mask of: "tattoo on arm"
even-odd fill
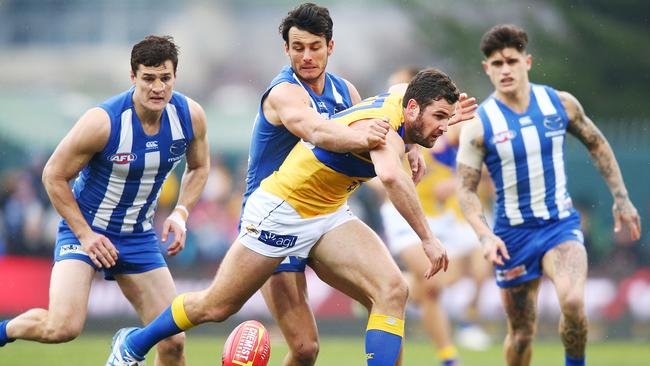
[[[602,133],[590,118],[585,115],[584,111],[578,101],[571,97],[576,109],[567,127],[567,131],[580,140],[587,148],[596,167],[605,180],[613,195],[617,199],[626,199],[628,196],[619,167],[611,147]]]
[[[477,193],[477,189],[480,179],[481,171],[461,163],[458,163],[457,174],[459,180],[458,195],[460,206],[462,211],[468,219],[468,221],[472,218],[478,218],[485,226],[489,226],[483,212],[481,203]]]

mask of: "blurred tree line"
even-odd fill
[[[448,71],[461,86],[482,99],[493,90],[479,63],[484,58],[479,49],[481,35],[494,25],[500,23],[512,23],[523,27],[529,34],[529,51],[533,56],[533,67],[531,71],[531,81],[551,85],[558,89],[568,91],[577,96],[589,114],[597,119],[647,118],[650,94],[650,15],[647,0],[625,0],[619,1],[593,0],[506,1],[502,0],[439,2],[417,0],[394,2],[409,12],[416,25],[418,41],[434,53],[437,59],[445,60],[442,65],[437,65]]]

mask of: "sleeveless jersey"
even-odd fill
[[[531,84],[530,103],[526,112],[522,114],[515,113],[492,95],[482,103],[478,110],[484,129],[484,142],[486,149],[485,162],[496,187],[496,224],[500,226],[540,226],[550,219],[560,219],[570,216],[574,211],[566,186],[566,177],[564,163],[564,142],[569,119],[556,91],[548,86]]]
[[[302,86],[309,94],[312,107],[326,119],[336,113],[353,106],[347,85],[343,79],[331,73],[325,73],[325,85],[322,95],[318,95],[310,88],[299,80],[297,76],[289,66],[285,66],[273,80],[262,96],[256,117],[249,150],[248,167],[246,181],[247,185],[243,200],[243,207],[251,193],[259,187],[261,181],[279,168],[293,147],[297,144],[300,139],[294,135],[283,125],[274,125],[269,122],[264,115],[262,108],[264,100],[268,95],[272,88],[281,83],[286,82]]]
[[[145,133],[136,113],[132,100],[133,88],[106,101],[99,106],[110,115],[111,130],[107,144],[101,152],[94,155],[80,173],[73,186],[73,193],[86,220],[95,230],[116,234],[129,233],[145,233],[152,230],[152,221],[162,185],[167,176],[182,159],[193,137],[190,113],[186,97],[180,93],[174,92],[170,101],[163,112],[159,132],[150,136]],[[60,225],[66,225],[63,220]]]
[[[334,212],[344,204],[351,193],[359,187],[361,183],[366,181],[375,176],[374,166],[368,154],[342,153],[337,153],[300,143],[295,146],[279,169],[261,183],[261,188],[285,200],[304,218],[314,217]],[[332,116],[332,123],[342,123],[348,125],[359,120],[371,118],[387,118],[392,128],[402,135],[404,118],[402,104],[403,95],[387,93],[367,99],[351,108]]]

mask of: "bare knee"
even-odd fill
[[[431,301],[437,301],[439,300],[443,290],[441,284],[436,281],[431,279],[429,280],[420,279],[422,286],[424,299]]]
[[[290,355],[293,362],[290,364],[294,364],[304,366],[312,366],[315,364],[319,351],[319,344],[317,340],[313,340],[311,341],[304,341],[297,344],[292,344],[290,347]]]
[[[581,295],[570,294],[561,299],[561,311],[565,317],[574,318],[580,317],[584,312],[584,299]]]
[[[184,350],[185,334],[181,333],[168,338],[167,338],[160,342],[157,346],[157,350],[160,356],[166,359],[181,359],[183,355]]]
[[[528,348],[532,343],[535,334],[535,330],[534,326],[528,325],[517,328],[511,329],[508,334],[511,346],[515,348],[515,350],[522,351]]]
[[[197,298],[193,299],[193,304],[191,305],[186,304],[186,312],[188,307],[192,307],[192,315],[191,320],[195,321],[196,324],[200,324],[206,322],[221,322],[227,319],[239,310],[243,304],[239,304],[227,303],[219,299],[212,298],[209,291],[205,291],[198,294]]]
[[[408,293],[409,291],[407,282],[400,274],[390,280],[383,283],[375,300],[375,304],[379,305],[383,308],[392,309],[404,309],[408,298]]]
[[[45,343],[63,343],[72,341],[80,335],[82,327],[71,324],[49,325],[49,323],[44,332],[42,341]]]

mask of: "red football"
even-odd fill
[[[260,322],[253,320],[248,320],[237,326],[230,334],[225,344],[222,356],[222,366],[266,366],[270,357],[270,343],[268,333],[265,328]]]

